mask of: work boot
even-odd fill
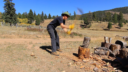
[[[57,49],[57,51],[62,52],[62,50],[61,49]]]
[[[58,56],[60,55],[56,53],[58,52],[53,52],[50,54],[57,56]]]

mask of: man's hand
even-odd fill
[[[67,31],[67,34],[70,35],[71,34],[71,30]]]
[[[66,32],[69,36],[71,34],[71,30],[67,31],[67,29],[65,28],[63,29],[65,33]]]
[[[69,26],[69,29],[72,29],[70,30],[74,29],[74,24],[73,24]]]

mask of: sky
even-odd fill
[[[26,12],[28,13],[31,8],[33,12],[34,11],[35,11],[37,15],[38,13],[41,14],[42,12],[42,11],[46,14],[48,15],[49,13],[53,16],[54,15],[61,15],[62,12],[66,12],[67,11],[73,15],[75,10],[76,14],[77,12],[77,8],[81,8],[79,9],[83,10],[84,13],[88,13],[90,10],[91,12],[98,11],[107,10],[115,8],[128,6],[128,0],[14,0],[11,2],[15,3],[16,14],[17,13],[21,13]],[[3,0],[0,0],[0,12],[4,12],[4,4]]]

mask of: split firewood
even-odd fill
[[[109,48],[110,47],[112,38],[104,37],[104,42],[101,43],[101,47],[104,47]],[[109,39],[109,40],[108,41],[108,39]]]
[[[92,40],[88,37],[84,37],[83,43],[84,44],[80,46],[83,46],[81,47],[88,48],[89,44],[90,44],[90,40]]]
[[[94,53],[98,55],[105,55],[109,56],[109,54],[115,55],[113,53],[113,52],[109,49],[105,47],[97,47],[99,48],[95,48]]]
[[[119,50],[121,49],[121,46],[117,44],[111,44],[110,49],[112,51],[114,55],[114,56],[119,54]]]
[[[109,43],[108,37],[104,37],[104,41],[105,43]]]
[[[102,47],[110,48],[111,44],[110,43],[102,42],[101,44],[101,48]]]
[[[124,58],[127,59],[128,55],[128,49],[126,48],[124,48],[120,50],[120,54],[118,56],[124,59]]]

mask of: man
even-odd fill
[[[52,21],[51,21],[49,25],[48,23],[47,29],[51,39],[52,51],[52,53],[50,54],[57,56],[59,56],[56,51],[62,52],[60,48],[59,39],[59,37],[56,30],[54,29],[58,26],[62,26],[60,27],[64,29],[63,30],[69,34],[70,34],[70,31],[67,31],[67,29],[73,29],[72,25],[68,26],[65,25],[65,20],[69,19],[67,18],[70,17],[69,13],[68,12],[64,12],[63,14],[62,12],[62,16],[56,18]]]

